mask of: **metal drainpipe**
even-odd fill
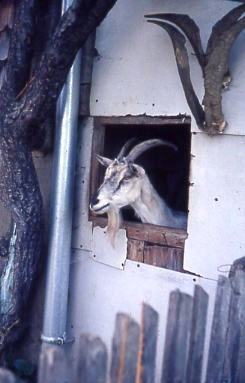
[[[42,338],[43,341],[51,344],[62,344],[66,342],[66,327],[68,296],[70,265],[72,222],[73,198],[73,191],[77,138],[77,129],[79,105],[80,81],[80,66],[81,60],[80,53],[78,53],[58,101],[57,110],[56,133],[54,154],[53,175],[52,173],[53,182],[51,190],[51,202],[50,235],[48,253],[48,259],[43,331]],[[62,14],[70,5],[73,0],[63,0],[62,5]]]

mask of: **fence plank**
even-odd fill
[[[137,372],[136,383],[153,383],[155,378],[156,349],[157,347],[158,323],[159,314],[152,308],[149,305],[143,304],[142,309],[142,316],[140,332],[140,346],[138,355]]]
[[[235,276],[236,272],[240,270],[240,271],[244,271],[245,273],[245,257],[241,257],[241,258],[235,260],[232,265],[230,269],[229,276],[229,278],[233,278]]]
[[[227,331],[229,324],[229,315],[231,299],[231,287],[230,280],[225,277],[220,276],[218,282],[216,294],[215,305],[212,326],[210,343],[209,347],[208,366],[207,365],[206,383],[219,383],[223,382],[222,377],[223,373],[223,369],[225,358],[225,347],[227,338]]]
[[[226,336],[226,341],[224,347],[224,362],[222,378],[222,382],[228,382],[233,383],[235,374],[237,370],[238,365],[240,338],[239,310],[239,300],[240,288],[238,284],[236,273],[231,279],[231,289],[232,287],[231,295],[229,313],[229,317]]]
[[[83,334],[80,336],[79,347],[78,362],[76,380],[77,383],[106,383],[107,356],[107,351],[105,346],[101,339],[90,335]]]
[[[119,313],[117,315],[112,347],[112,357],[110,373],[111,379],[111,383],[135,383],[136,376],[137,358],[139,346],[139,325],[126,314]]]
[[[245,375],[245,272],[241,268],[236,271],[234,279],[232,279],[231,283],[233,288],[237,294],[237,307],[238,327],[237,336],[238,338],[239,348],[235,369],[231,373],[231,378],[230,382],[239,383],[243,383]],[[233,360],[233,355],[231,355],[231,356]]]
[[[192,297],[177,290],[170,293],[168,316],[166,331],[166,337],[163,364],[161,383],[181,383],[185,382],[187,364],[187,360],[189,343],[191,326],[192,308],[192,304],[193,300]]]
[[[67,383],[68,379],[67,378],[67,374],[66,361],[65,357],[64,348],[61,346],[43,344],[39,360],[38,379],[38,383]]]
[[[187,369],[186,382],[191,383],[201,383],[202,367],[204,347],[206,328],[207,315],[208,303],[208,294],[198,285],[195,286],[194,295],[192,315],[192,321],[189,352],[188,358]]]

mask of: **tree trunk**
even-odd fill
[[[0,287],[1,304],[0,309],[0,349],[4,347],[6,343],[15,339],[22,325],[20,316],[22,308],[27,304],[34,278],[35,278],[42,248],[43,224],[42,200],[35,170],[30,149],[27,142],[16,134],[16,126],[6,125],[2,122],[0,130],[0,197],[6,208],[10,210],[12,219],[12,226],[7,250],[8,256],[2,273]]]
[[[27,308],[34,281],[36,277],[42,249],[43,231],[43,218],[42,199],[34,166],[29,141],[29,137],[32,131],[46,120],[58,97],[76,53],[114,5],[117,0],[74,0],[71,6],[64,14],[55,29],[56,21],[49,23],[48,29],[51,35],[49,40],[41,44],[44,50],[41,55],[35,56],[35,37],[40,34],[35,33],[38,24],[41,0],[17,0],[13,28],[11,36],[10,49],[6,70],[6,77],[0,91],[0,199],[11,214],[12,224],[8,242],[5,238],[0,239],[0,268],[1,272],[0,285],[0,351],[17,339],[25,327],[24,318],[24,312]],[[56,17],[56,5],[60,6],[60,0],[50,0],[47,9]],[[33,63],[33,57],[35,62],[35,71],[30,73]]]

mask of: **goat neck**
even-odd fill
[[[180,228],[186,228],[186,218],[185,214],[177,212],[173,212],[172,210],[159,195],[151,183],[147,175],[145,175],[142,183],[142,187],[140,196],[131,206],[135,212],[142,222],[165,226],[175,227]]]

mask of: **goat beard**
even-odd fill
[[[107,234],[111,244],[112,244],[113,247],[115,247],[115,243],[116,235],[120,227],[121,221],[121,215],[120,210],[114,207],[112,207],[107,213],[108,221],[107,230]]]

